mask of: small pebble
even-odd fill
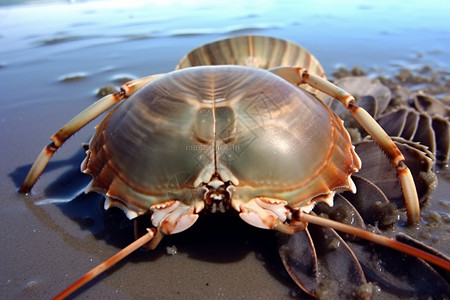
[[[117,86],[111,85],[107,85],[103,87],[102,87],[97,90],[96,95],[99,98],[101,98],[107,95],[115,93],[119,91],[116,87]]]
[[[176,255],[177,253],[177,249],[175,245],[171,246],[167,246],[166,248],[166,251],[168,255]]]
[[[87,74],[83,72],[78,72],[80,73],[73,73],[60,77],[59,81],[64,82],[72,82],[82,80],[86,78],[87,76]]]

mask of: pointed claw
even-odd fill
[[[244,221],[253,226],[264,229],[275,229],[279,231],[292,234],[294,232],[299,231],[295,228],[300,226],[292,226],[282,223],[287,219],[290,212],[286,207],[287,205],[287,201],[279,199],[272,198],[258,197],[244,203],[235,199],[232,203],[232,206],[241,213],[239,215]]]
[[[259,214],[252,212],[241,212],[239,215],[242,220],[243,220],[247,223],[255,227],[265,229],[272,229],[274,228],[276,223],[277,223],[277,218],[271,215],[267,214],[263,217],[262,218]]]
[[[172,200],[174,201],[169,201],[152,205],[151,209],[153,212],[151,219],[154,226],[160,229],[163,234],[173,234],[178,233],[187,229],[193,225],[198,219],[198,214],[194,213],[195,205],[188,205],[176,200]]]
[[[171,215],[166,218],[166,220],[165,218],[161,225],[161,229],[164,233],[169,234],[175,234],[183,231],[187,229],[193,225],[197,220],[199,215],[195,214],[191,214],[189,215]]]

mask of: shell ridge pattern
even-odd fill
[[[355,170],[353,155],[349,155],[351,144],[343,134],[336,134],[343,130],[327,107],[311,94],[300,90],[274,74],[251,67],[217,66],[213,67],[194,67],[169,73],[144,87],[121,105],[101,124],[92,140],[97,144],[94,149],[104,146],[108,153],[97,157],[93,150],[86,167],[97,183],[96,188],[108,190],[108,194],[126,204],[142,209],[156,203],[177,199],[188,205],[202,200],[205,186],[218,175],[223,182],[234,185],[233,197],[245,202],[260,196],[286,200],[293,207],[322,194],[328,194],[338,188],[349,188],[348,175]],[[117,170],[116,176],[121,179],[95,178],[102,176],[93,169],[101,169],[102,164],[109,164],[109,169]],[[333,150],[342,146],[345,152]],[[334,177],[339,178],[329,182]]]

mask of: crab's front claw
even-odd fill
[[[264,229],[273,229],[285,233],[292,234],[298,231],[303,230],[305,226],[302,224],[297,224],[293,225],[284,223],[291,218],[291,212],[287,207],[288,203],[284,200],[274,198],[260,197],[256,197],[245,203],[241,201],[237,200],[232,201],[232,204],[235,209],[240,212],[239,216],[247,223],[253,226]]]
[[[152,223],[162,234],[166,235],[178,233],[187,229],[193,225],[197,221],[198,217],[197,212],[193,206],[186,205],[181,202],[176,200],[172,200],[161,203],[155,204],[150,207],[153,213],[151,219]]]

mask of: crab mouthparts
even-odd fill
[[[219,176],[213,176],[209,183],[203,185],[206,191],[204,196],[205,208],[213,213],[219,212],[223,213],[229,210],[231,206],[231,195],[232,187],[229,182],[223,182]]]

